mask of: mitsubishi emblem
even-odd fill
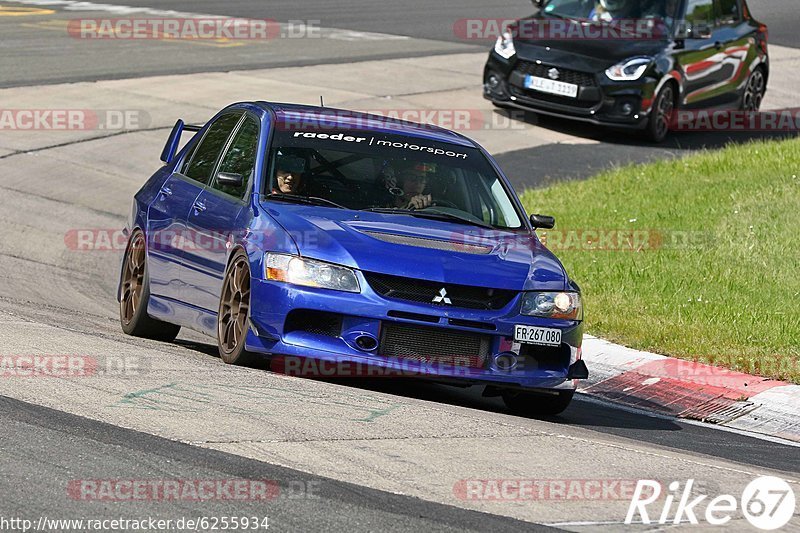
[[[443,288],[439,291],[439,295],[435,296],[432,301],[434,303],[441,303],[445,304],[450,305],[452,304],[451,300],[447,296],[447,292],[445,288]]]
[[[558,79],[560,74],[559,70],[555,68],[550,68],[547,73],[549,78],[553,80],[557,80]]]

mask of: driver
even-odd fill
[[[295,194],[305,194],[305,183],[303,177],[306,165],[305,159],[294,155],[282,153],[280,150],[277,154],[276,169],[276,187],[272,193]]]
[[[608,22],[613,20],[617,20],[625,18],[635,18],[635,14],[631,13],[631,4],[630,0],[599,0],[594,8],[590,13],[588,18],[593,21],[599,21]]]
[[[664,24],[669,28],[673,27],[676,12],[678,5],[678,0],[652,0],[649,5],[643,8],[642,13],[642,18],[649,18],[663,21]]]
[[[423,194],[427,186],[428,180],[426,173],[417,169],[408,169],[400,173],[397,180],[397,184],[400,190],[402,190],[402,195],[397,195],[394,200],[394,207],[412,209],[423,209],[430,206],[433,203],[431,194]]]

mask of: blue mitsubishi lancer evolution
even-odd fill
[[[583,313],[580,290],[556,257],[540,243],[534,230],[554,227],[552,217],[525,214],[519,199],[491,155],[470,139],[446,129],[329,108],[249,101],[228,106],[202,127],[176,122],[161,156],[165,164],[136,192],[126,230],[128,241],[122,264],[118,296],[122,329],[128,334],[171,342],[183,326],[215,337],[224,363],[244,364],[256,357],[355,365],[458,385],[484,385],[486,395],[501,396],[511,411],[526,415],[550,415],[562,412],[571,401],[578,381],[589,376],[581,355]],[[181,137],[187,131],[195,134],[183,147]]]

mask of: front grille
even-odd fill
[[[594,87],[598,85],[594,74],[585,72],[571,70],[559,67],[555,67],[559,72],[558,81],[577,85],[580,87]],[[528,75],[549,79],[548,72],[553,66],[524,61],[519,61],[516,66],[515,69],[524,75]]]
[[[429,315],[417,313],[400,311],[393,310],[389,310],[387,313],[388,316],[408,320],[413,320],[426,322],[433,323],[440,323],[440,317],[438,316]]]
[[[517,295],[516,291],[434,282],[396,276],[364,272],[364,276],[373,290],[384,297],[423,303],[438,304],[448,307],[443,298],[439,299],[443,288],[446,292],[446,296],[450,301],[453,307],[488,310],[498,310],[506,306]],[[434,303],[434,299],[440,300]]]
[[[412,325],[389,323],[383,322],[381,330],[379,352],[382,356],[408,359],[423,362],[473,368],[483,368],[489,355],[491,337],[488,335]]]
[[[512,95],[542,102],[558,104],[578,108],[592,108],[598,104],[600,100],[582,100],[579,98],[573,98],[545,93],[539,91],[524,89],[513,86],[510,89]]]

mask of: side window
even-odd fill
[[[241,113],[224,115],[212,124],[203,138],[194,150],[190,161],[183,171],[185,175],[204,184],[208,184],[217,159],[231,132],[241,118]]]
[[[240,187],[221,185],[215,180],[212,187],[238,198],[242,198],[248,186],[248,182],[253,176],[258,145],[259,129],[257,121],[248,117],[237,132],[228,150],[221,161],[219,172],[238,174],[244,176],[244,181]]]
[[[704,25],[709,28],[713,27],[715,24],[715,17],[713,0],[688,0],[686,11],[686,20],[691,26],[700,25]]]
[[[719,25],[729,25],[734,24],[740,21],[739,0],[716,0],[718,18]]]

